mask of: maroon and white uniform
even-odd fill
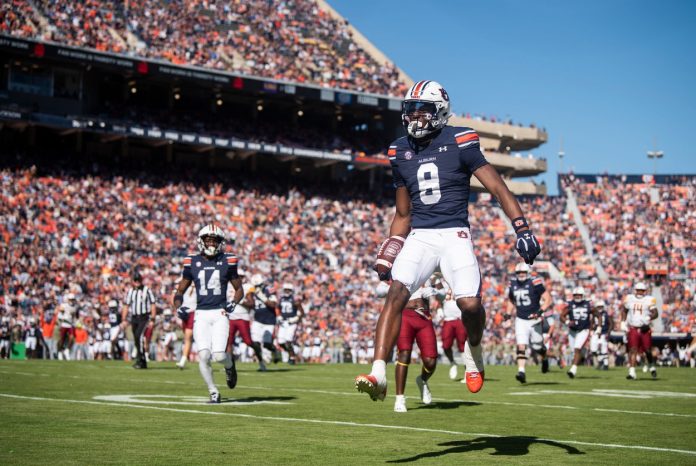
[[[433,358],[437,358],[437,343],[431,315],[429,309],[421,307],[417,308],[410,308],[406,307],[402,314],[401,328],[397,342],[397,347],[398,351],[412,350],[414,340],[418,346],[422,357]],[[429,298],[437,294],[437,290],[431,287],[421,287],[411,295],[410,300],[424,299],[427,302]]]
[[[228,344],[233,342],[238,331],[244,343],[250,347],[253,343],[251,338],[250,325],[251,315],[249,310],[241,304],[237,304],[234,310],[234,312],[229,315],[229,331]],[[245,297],[254,288],[251,284],[243,283],[243,292]],[[228,302],[232,302],[234,295],[234,291],[231,287],[228,296]]]
[[[650,351],[652,345],[650,324],[652,319],[651,312],[657,309],[655,297],[647,295],[642,297],[638,297],[634,294],[629,294],[624,301],[624,307],[627,312],[627,327],[628,325],[627,345],[629,349],[634,348],[644,352]]]
[[[438,316],[442,323],[441,332],[442,344],[444,351],[452,348],[455,338],[457,342],[457,347],[460,353],[464,353],[465,344],[467,337],[467,331],[461,319],[461,311],[457,305],[451,290],[448,286],[442,308],[438,312]]]

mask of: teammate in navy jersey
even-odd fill
[[[540,277],[531,277],[531,271],[529,265],[525,263],[518,263],[515,268],[516,278],[512,280],[508,291],[508,300],[507,311],[509,315],[514,308],[516,310],[515,331],[516,336],[518,372],[515,378],[521,383],[526,383],[526,351],[528,346],[542,357],[542,373],[548,372],[547,350],[543,342],[542,320],[546,311],[551,303],[551,299],[544,286],[543,281]]]
[[[243,298],[242,283],[237,271],[238,259],[234,254],[224,253],[225,235],[218,226],[211,224],[202,228],[198,234],[197,245],[200,253],[188,256],[184,259],[182,277],[173,298],[173,305],[181,318],[187,312],[181,309],[183,302],[183,295],[192,282],[196,287],[197,301],[193,329],[194,339],[197,343],[200,371],[209,391],[211,403],[220,403],[220,394],[214,383],[211,360],[224,364],[228,388],[235,388],[237,377],[234,361],[226,351],[229,329],[227,312],[232,312],[235,306]],[[227,304],[227,283],[231,283],[235,290],[234,302]]]
[[[573,299],[567,303],[560,315],[560,321],[567,323],[569,330],[569,347],[574,350],[573,362],[571,367],[567,374],[571,379],[575,377],[577,373],[577,366],[580,362],[582,357],[582,350],[589,337],[590,330],[592,326],[592,307],[590,302],[585,299],[585,289],[580,286],[573,289],[572,293]]]
[[[266,368],[262,355],[262,345],[272,353],[276,363],[279,359],[277,350],[274,344],[274,340],[276,321],[276,311],[277,299],[265,282],[264,278],[259,274],[254,274],[251,278],[251,282],[253,289],[248,295],[248,301],[246,301],[254,311],[254,316],[251,325],[251,336],[255,353],[259,359],[259,367],[258,371],[265,372]]]
[[[403,244],[393,264],[387,261],[392,281],[376,330],[375,357],[371,373],[356,377],[355,384],[359,391],[368,393],[373,400],[383,399],[386,394],[386,360],[394,347],[401,324],[401,313],[411,294],[421,287],[439,265],[446,282],[450,284],[468,334],[464,355],[466,367],[465,378],[469,391],[476,393],[483,387],[484,372],[481,342],[485,320],[485,312],[481,303],[481,278],[469,228],[468,209],[471,175],[475,176],[498,201],[510,219],[517,234],[516,248],[525,261],[531,264],[540,252],[540,246],[530,229],[516,200],[494,168],[488,163],[481,152],[477,133],[471,128],[446,126],[451,115],[449,96],[441,85],[433,81],[420,81],[409,89],[402,106],[402,122],[408,134],[392,143],[388,150],[396,193],[396,211],[390,229],[390,237],[384,244]],[[378,257],[378,265],[384,266],[385,259]]]
[[[279,311],[278,315],[279,325],[277,340],[279,345],[287,352],[289,357],[288,364],[295,364],[296,357],[294,347],[295,336],[298,325],[304,314],[303,306],[300,299],[295,296],[294,291],[294,285],[290,283],[284,283],[282,286],[282,294],[278,300],[278,307]]]
[[[613,325],[613,321],[606,310],[606,305],[603,300],[599,300],[594,303],[593,310],[593,329],[590,341],[590,349],[597,369],[602,370],[608,370],[608,345],[609,333]]]

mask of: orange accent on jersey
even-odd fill
[[[229,264],[236,264],[238,261],[238,259],[236,258],[227,258],[228,265]]]
[[[389,156],[396,156],[397,154],[397,153],[396,149],[390,149],[389,148],[387,156],[388,155]]]
[[[474,140],[478,140],[479,136],[475,133],[471,133],[471,134],[464,135],[456,138],[456,140],[457,144],[460,144]]]
[[[184,262],[184,265],[190,265],[191,263],[191,258],[185,258],[183,262]]]

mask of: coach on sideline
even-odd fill
[[[153,293],[147,286],[143,285],[143,279],[137,270],[132,276],[133,284],[128,291],[124,302],[126,306],[123,311],[123,322],[131,322],[134,339],[134,343],[137,351],[136,359],[133,367],[137,369],[147,369],[147,363],[143,348],[144,344],[143,339],[143,335],[149,323],[154,322],[156,314],[155,298]]]

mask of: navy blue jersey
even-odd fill
[[[516,306],[516,314],[518,318],[529,319],[531,314],[537,314],[541,312],[540,301],[545,289],[542,278],[537,277],[532,279],[528,279],[521,281],[515,278],[511,282],[509,289],[508,296],[511,301]]]
[[[280,309],[280,313],[283,319],[287,320],[298,316],[298,308],[293,294],[288,296],[284,295],[279,298],[278,303]]]
[[[111,327],[115,327],[121,324],[121,322],[122,318],[121,313],[116,310],[109,310],[108,315],[109,322],[111,326]]]
[[[570,320],[569,328],[573,330],[584,330],[590,328],[591,310],[590,302],[586,300],[583,300],[578,303],[573,300],[568,303],[568,317]]]
[[[605,335],[609,333],[609,319],[608,314],[606,310],[598,311],[598,315],[594,315],[595,328],[600,330],[600,334]]]
[[[193,281],[195,285],[197,296],[197,303],[196,310],[224,309],[226,305],[227,288],[230,280],[238,278],[237,264],[238,260],[234,254],[221,253],[210,259],[201,254],[187,256],[184,260],[182,278]]]
[[[426,147],[418,147],[415,140],[407,136],[398,139],[389,147],[388,154],[393,173],[394,187],[407,187],[411,202],[411,228],[436,228],[469,227],[468,216],[468,203],[470,192],[470,179],[473,172],[488,163],[480,150],[478,134],[471,128],[446,126],[430,142]]]
[[[11,335],[11,332],[10,328],[8,324],[4,323],[0,324],[0,340],[9,340]]]
[[[263,300],[259,299],[254,293],[254,320],[262,324],[269,325],[276,325],[276,317],[275,308],[267,306]],[[270,298],[272,295],[269,290],[267,286],[264,286],[262,290],[263,294]]]

